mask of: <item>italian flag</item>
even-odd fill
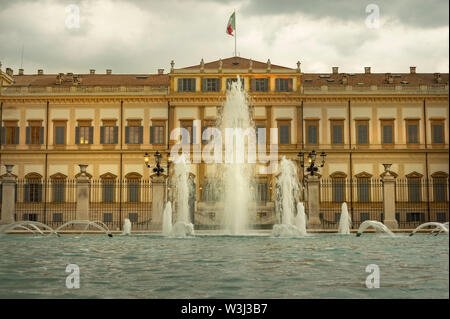
[[[234,36],[235,28],[235,12],[233,12],[233,13],[230,17],[227,26],[226,33],[232,36]]]

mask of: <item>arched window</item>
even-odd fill
[[[133,202],[135,203],[140,201],[140,184],[142,176],[141,174],[134,172],[132,172],[125,175],[127,186],[127,201],[129,202]]]
[[[444,172],[440,171],[436,172],[431,175],[432,179],[433,191],[433,198],[434,202],[446,202],[447,200],[448,178],[448,174]]]
[[[371,179],[372,175],[366,172],[362,172],[356,175],[355,175],[357,179],[357,197],[359,202],[370,202],[371,200]]]
[[[57,173],[50,176],[52,188],[52,201],[55,203],[61,203],[65,201],[65,189],[67,176],[61,173]]]
[[[30,173],[25,176],[24,193],[24,199],[23,197],[24,202],[42,202],[42,187],[43,189],[42,180],[42,175],[41,175],[37,173]]]
[[[330,175],[331,179],[332,187],[332,196],[333,202],[344,202],[346,197],[346,190],[345,188],[346,184],[346,180],[347,174],[346,174],[342,172],[335,172]]]
[[[110,203],[115,202],[115,192],[116,180],[117,176],[111,173],[106,173],[100,176],[100,177],[102,181],[102,198],[104,203]]]
[[[407,179],[408,191],[408,196],[409,202],[421,202],[422,200],[422,185],[421,180],[423,176],[422,174],[415,172],[413,172],[407,175],[406,174]]]

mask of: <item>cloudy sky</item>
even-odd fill
[[[227,21],[234,9],[237,14],[237,51],[240,56],[266,62],[269,57],[272,63],[292,67],[300,60],[303,72],[331,72],[331,66],[339,66],[341,72],[362,72],[364,66],[371,66],[373,72],[409,72],[409,66],[417,66],[417,72],[449,72],[449,0],[338,0],[246,0],[242,1],[220,0],[0,0],[0,60],[3,64],[2,68],[11,67],[16,71],[21,65],[23,47],[23,66],[26,74],[35,73],[40,67],[47,73],[69,72],[86,73],[92,68],[102,73],[109,67],[116,73],[155,73],[158,68],[170,69],[170,60],[175,60],[175,68],[198,64],[202,57],[206,62],[232,56],[234,49],[234,38],[225,33]],[[79,29],[71,12],[65,12],[72,3],[79,9]],[[365,10],[369,4],[375,4],[378,9]],[[379,20],[375,18],[379,10]]]

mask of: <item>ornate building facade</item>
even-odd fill
[[[150,177],[151,171],[143,161],[144,153],[161,152],[163,166],[167,166],[168,154],[175,141],[169,138],[172,130],[180,126],[198,134],[209,127],[214,127],[225,99],[227,85],[239,76],[243,81],[243,88],[248,93],[251,112],[256,127],[266,127],[264,140],[267,145],[278,143],[279,156],[297,159],[297,152],[322,151],[327,153],[326,165],[318,171],[322,178],[378,178],[384,173],[383,162],[392,164],[390,170],[399,178],[448,178],[449,120],[448,74],[432,73],[417,73],[415,67],[404,73],[374,73],[366,66],[363,73],[342,73],[336,66],[328,73],[313,74],[301,72],[300,62],[293,68],[255,61],[239,57],[234,57],[183,68],[175,68],[173,61],[169,74],[159,69],[158,74],[114,74],[110,69],[101,75],[92,69],[88,74],[45,74],[43,70],[38,70],[37,74],[25,74],[21,69],[16,75],[9,67],[3,72],[0,67],[1,174],[6,173],[3,164],[14,164],[13,174],[19,178],[47,179],[73,178],[79,173],[78,164],[88,164],[87,172],[95,179],[137,179]],[[206,163],[192,165],[198,203],[205,199],[204,188],[210,175],[214,174]],[[270,133],[269,128],[278,128],[277,141]],[[271,185],[272,175],[262,178],[267,185]],[[203,145],[201,138],[193,138],[194,144]]]

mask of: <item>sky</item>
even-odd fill
[[[0,0],[0,60],[3,70],[10,66],[16,72],[22,66],[26,74],[35,74],[39,68],[46,73],[72,72],[77,73],[88,73],[90,69],[95,69],[97,73],[105,73],[105,69],[112,69],[113,73],[134,73],[143,74],[156,73],[160,67],[169,72],[171,59],[175,61],[175,69],[198,64],[202,58],[207,62],[234,56],[234,38],[225,32],[229,17],[236,9],[237,54],[243,57],[265,62],[269,59],[274,64],[295,68],[297,60],[301,62],[303,72],[330,73],[332,66],[338,66],[340,72],[363,72],[364,66],[370,66],[373,73],[398,72],[409,72],[409,66],[417,66],[417,72],[434,72],[449,73],[449,0],[368,0],[247,0],[243,1],[221,0]]]

